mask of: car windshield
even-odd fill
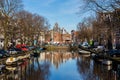
[[[88,43],[87,42],[83,42],[82,46],[83,45],[84,46],[88,46]]]

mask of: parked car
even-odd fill
[[[34,50],[36,48],[33,46],[27,46],[25,47],[29,50]]]
[[[11,55],[8,53],[9,52],[3,49],[1,49],[0,52],[0,57],[9,57]]]
[[[112,49],[113,50],[106,51],[108,55],[110,55],[112,57],[120,57],[120,50]]]
[[[23,51],[28,51],[29,50],[26,46],[22,46],[20,49]]]
[[[98,52],[104,52],[105,51],[105,47],[103,45],[99,45],[99,46],[96,47],[98,48],[94,48],[92,49]]]
[[[28,47],[27,49],[26,44],[17,44],[16,47],[17,49],[21,49],[23,51],[28,51]]]
[[[18,48],[11,48],[9,49],[8,50],[9,54],[16,54],[22,52],[22,50]]]

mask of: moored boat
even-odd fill
[[[110,60],[104,60],[103,59],[102,64],[107,65],[111,65],[112,63],[112,61]]]
[[[14,71],[18,68],[10,66],[6,66],[6,69],[10,71]]]
[[[110,70],[112,69],[112,65],[103,65],[103,67],[104,69],[109,71]]]
[[[6,61],[6,65],[17,65],[17,63],[18,59],[14,57],[9,57]]]
[[[91,52],[83,50],[79,50],[79,54],[90,54]]]
[[[95,62],[103,63],[101,62],[104,60],[102,56],[95,54],[97,55],[93,55],[92,58]]]

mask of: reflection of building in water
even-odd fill
[[[58,68],[60,64],[65,62],[69,59],[76,58],[79,56],[77,53],[72,54],[71,52],[42,52],[44,53],[40,53],[40,56],[39,61],[49,61],[53,64],[54,64],[55,67]]]

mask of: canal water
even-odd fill
[[[94,62],[91,58],[87,56],[81,55],[77,53],[71,52],[59,51],[57,52],[42,52],[38,58],[33,58],[33,57],[29,59],[24,60],[24,61],[21,65],[13,67],[11,66],[6,66],[7,70],[8,69],[7,73],[3,74],[1,72],[0,76],[0,80],[120,80],[119,76],[120,74],[118,69],[114,68],[115,67],[111,65],[111,66],[102,65],[102,64]]]

